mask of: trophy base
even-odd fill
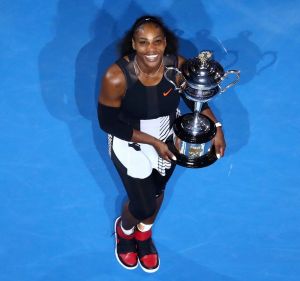
[[[169,143],[169,148],[172,153],[176,156],[177,160],[175,161],[178,165],[189,168],[201,168],[206,167],[212,164],[218,159],[216,155],[215,148],[213,145],[208,152],[204,155],[201,156],[197,158],[190,158],[184,155],[179,153],[174,144],[173,142]]]

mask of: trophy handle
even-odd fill
[[[186,84],[186,80],[182,74],[182,73],[178,68],[174,67],[166,67],[166,69],[164,73],[164,75],[165,79],[171,83],[175,88],[175,90],[177,90],[181,92],[183,91],[184,87]],[[168,71],[172,70],[173,70],[177,72],[177,74],[181,74],[180,75],[183,80],[183,81],[179,86],[179,87],[177,86],[175,82],[167,77],[167,76]]]
[[[220,89],[221,94],[222,93],[224,92],[229,88],[233,86],[239,81],[240,77],[240,71],[236,70],[228,70],[228,72],[227,70],[221,80],[222,82],[228,75],[232,74],[236,75],[236,79],[232,82],[223,88]]]

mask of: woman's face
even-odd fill
[[[161,63],[166,46],[166,40],[163,32],[159,26],[153,23],[148,23],[140,26],[136,31],[133,38],[132,43],[133,47],[136,51],[136,54],[140,63],[144,65],[149,67],[154,68],[160,65]]]

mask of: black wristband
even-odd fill
[[[104,105],[100,103],[98,103],[98,118],[99,124],[101,129],[110,134],[126,141],[130,141],[132,139],[133,131],[133,127],[130,125],[120,120],[119,116],[120,112],[120,108],[112,107]]]

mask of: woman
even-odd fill
[[[109,134],[109,147],[111,158],[121,178],[128,195],[128,202],[124,205],[122,213],[115,223],[116,246],[115,251],[117,259],[122,266],[128,269],[135,269],[139,263],[143,270],[147,272],[156,272],[159,267],[159,256],[151,238],[152,234],[151,229],[163,200],[166,183],[174,171],[176,158],[168,148],[168,143],[172,138],[172,124],[176,117],[180,94],[174,90],[172,84],[163,77],[165,66],[181,66],[184,61],[182,57],[177,55],[177,40],[173,33],[167,28],[159,18],[151,16],[143,16],[137,20],[125,36],[121,45],[121,59],[109,67],[103,79],[99,97],[98,114],[101,128]],[[225,142],[221,127],[218,127],[216,136],[213,140],[217,153],[223,156],[225,149]],[[216,122],[218,122],[207,105],[203,107],[202,113]]]

